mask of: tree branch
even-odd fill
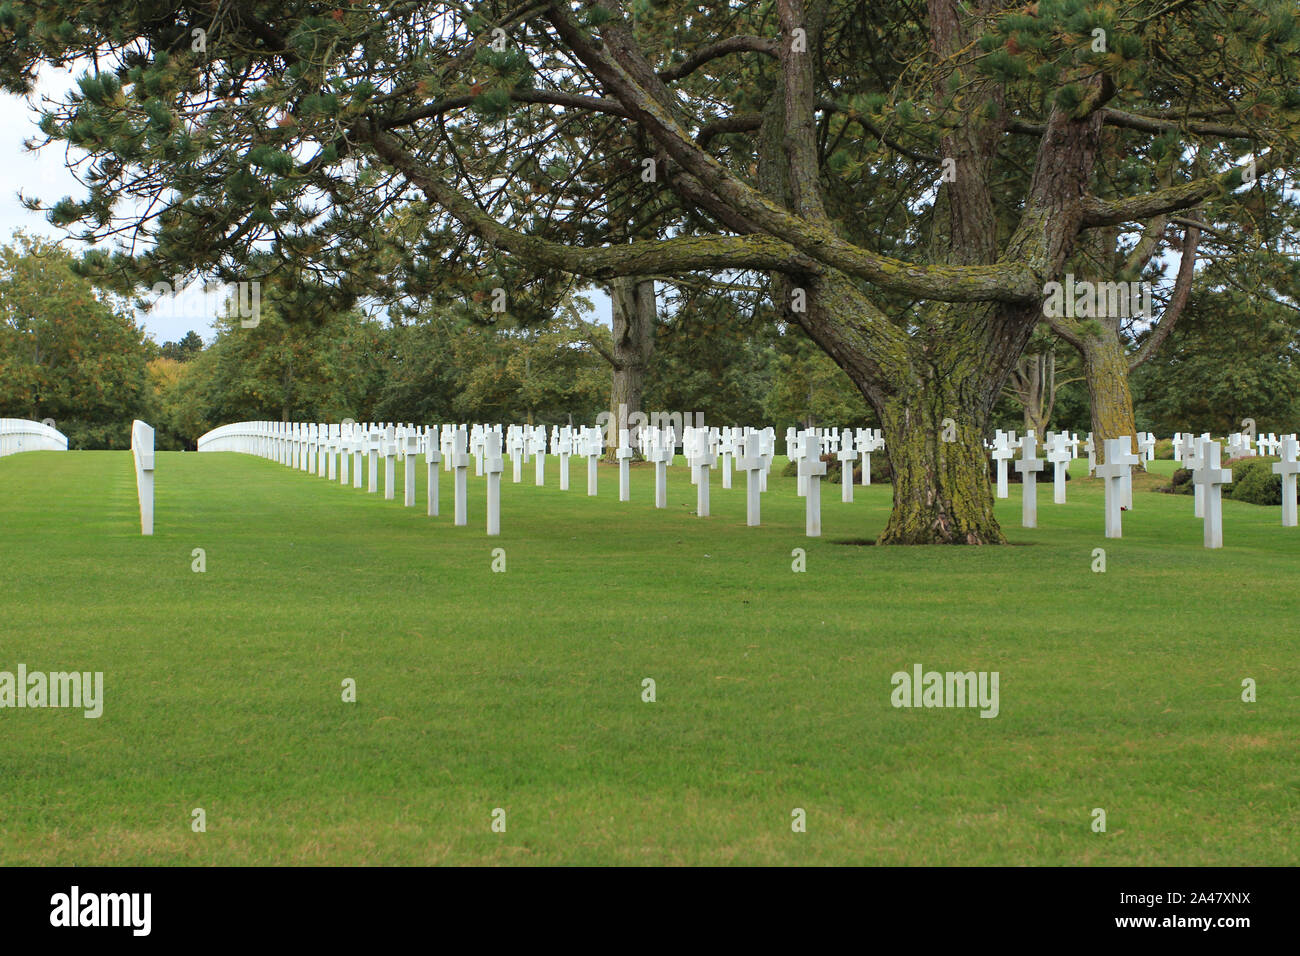
[[[657,76],[661,81],[670,82],[683,78],[711,60],[736,52],[758,52],[775,57],[778,53],[778,42],[774,39],[756,36],[742,35],[728,38],[702,48],[682,62],[657,72]]]
[[[1188,299],[1193,280],[1200,230],[1190,225],[1185,231],[1179,270],[1171,298],[1158,324],[1152,329],[1143,345],[1129,360],[1128,369],[1130,373],[1151,359],[1171,332],[1181,314]]]

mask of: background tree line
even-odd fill
[[[589,423],[610,406],[610,328],[590,321],[591,302],[572,296],[542,325],[481,324],[445,307],[406,311],[387,323],[355,309],[296,317],[273,298],[263,302],[257,326],[245,329],[237,317],[213,317],[205,339],[194,329],[177,342],[154,343],[138,323],[135,304],[103,291],[72,270],[72,259],[56,245],[20,234],[0,250],[0,416],[55,420],[74,448],[126,448],[132,417],[155,425],[160,449],[193,448],[197,436],[222,423],[249,419]],[[738,293],[700,295],[667,288],[660,297],[643,396],[644,409],[701,413],[716,424],[876,426],[875,417],[842,371],[796,327],[774,324]],[[1161,435],[1188,429],[1227,432],[1249,416],[1265,431],[1292,431],[1300,421],[1300,314],[1283,300],[1251,294],[1209,273],[1195,285],[1180,321],[1159,353],[1132,377],[1137,426]],[[1038,389],[1008,387],[994,414],[997,427],[1089,430],[1089,402],[1077,356],[1054,339],[1046,325],[1021,364],[1026,383],[1038,369]],[[1051,408],[1025,412],[1030,399],[1041,402],[1050,380]]]

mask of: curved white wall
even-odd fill
[[[19,419],[0,418],[0,457],[25,451],[48,450],[67,450],[68,441],[66,436],[52,427],[39,422]]]

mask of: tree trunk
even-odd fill
[[[1100,336],[1090,335],[1084,338],[1081,353],[1090,398],[1092,429],[1097,464],[1104,464],[1104,440],[1130,436],[1131,451],[1137,452],[1135,418],[1128,378],[1128,358],[1118,335],[1107,327]]]
[[[610,403],[610,419],[614,424],[613,439],[618,440],[618,429],[627,427],[628,417],[642,410],[644,383],[653,349],[657,309],[653,280],[625,277],[612,280],[610,284],[612,307],[612,349],[611,353],[612,379]],[[605,453],[608,460],[615,460],[616,444],[611,442]]]
[[[1006,539],[994,516],[994,498],[983,441],[988,418],[989,396],[975,372],[958,379],[950,370],[932,369],[925,379],[890,397],[878,410],[886,442],[885,448],[893,473],[893,510],[879,544],[982,544],[1005,543]]]

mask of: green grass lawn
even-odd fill
[[[671,470],[668,510],[654,510],[651,470],[634,470],[632,503],[617,502],[617,469],[602,466],[599,498],[585,496],[585,469],[575,460],[572,490],[559,492],[554,458],[545,489],[503,478],[501,537],[484,536],[482,479],[470,478],[470,526],[452,527],[450,476],[442,474],[442,518],[425,516],[423,478],[415,509],[254,457],[232,454],[159,453],[154,537],[140,537],[131,457],[125,452],[36,452],[0,458],[0,669],[104,671],[106,701],[98,721],[71,710],[0,710],[0,864],[946,864],[1223,865],[1300,863],[1300,529],[1282,529],[1278,509],[1224,502],[1224,550],[1205,551],[1191,498],[1138,491],[1121,540],[1105,540],[1100,482],[1072,480],[1069,505],[1052,505],[1050,481],[1040,484],[1039,529],[1020,529],[1019,485],[998,508],[1013,547],[885,548],[861,545],[884,528],[890,487],[859,488],[855,504],[840,504],[838,485],[823,488],[824,538],[806,539],[794,479],[772,476],[760,528],[745,527],[743,477],[730,492],[713,481],[713,518],[699,519],[685,468]],[[927,669],[1000,672],[1000,711],[892,708],[890,675],[919,663]],[[792,548],[807,549],[807,573],[792,573]],[[1258,681],[1258,703],[1241,702],[1241,681]],[[1092,832],[1092,809],[1106,809],[1108,832]],[[807,833],[791,832],[794,807],[806,809]],[[191,832],[192,809],[206,810],[207,832]],[[492,548],[505,549],[507,572],[492,573]],[[207,573],[192,572],[192,549],[205,548]],[[491,812],[507,810],[507,832],[491,832]],[[356,680],[358,702],[341,701],[343,679]],[[1107,573],[1091,572],[1096,547],[1106,548]],[[656,681],[657,701],[642,702],[642,679]]]

